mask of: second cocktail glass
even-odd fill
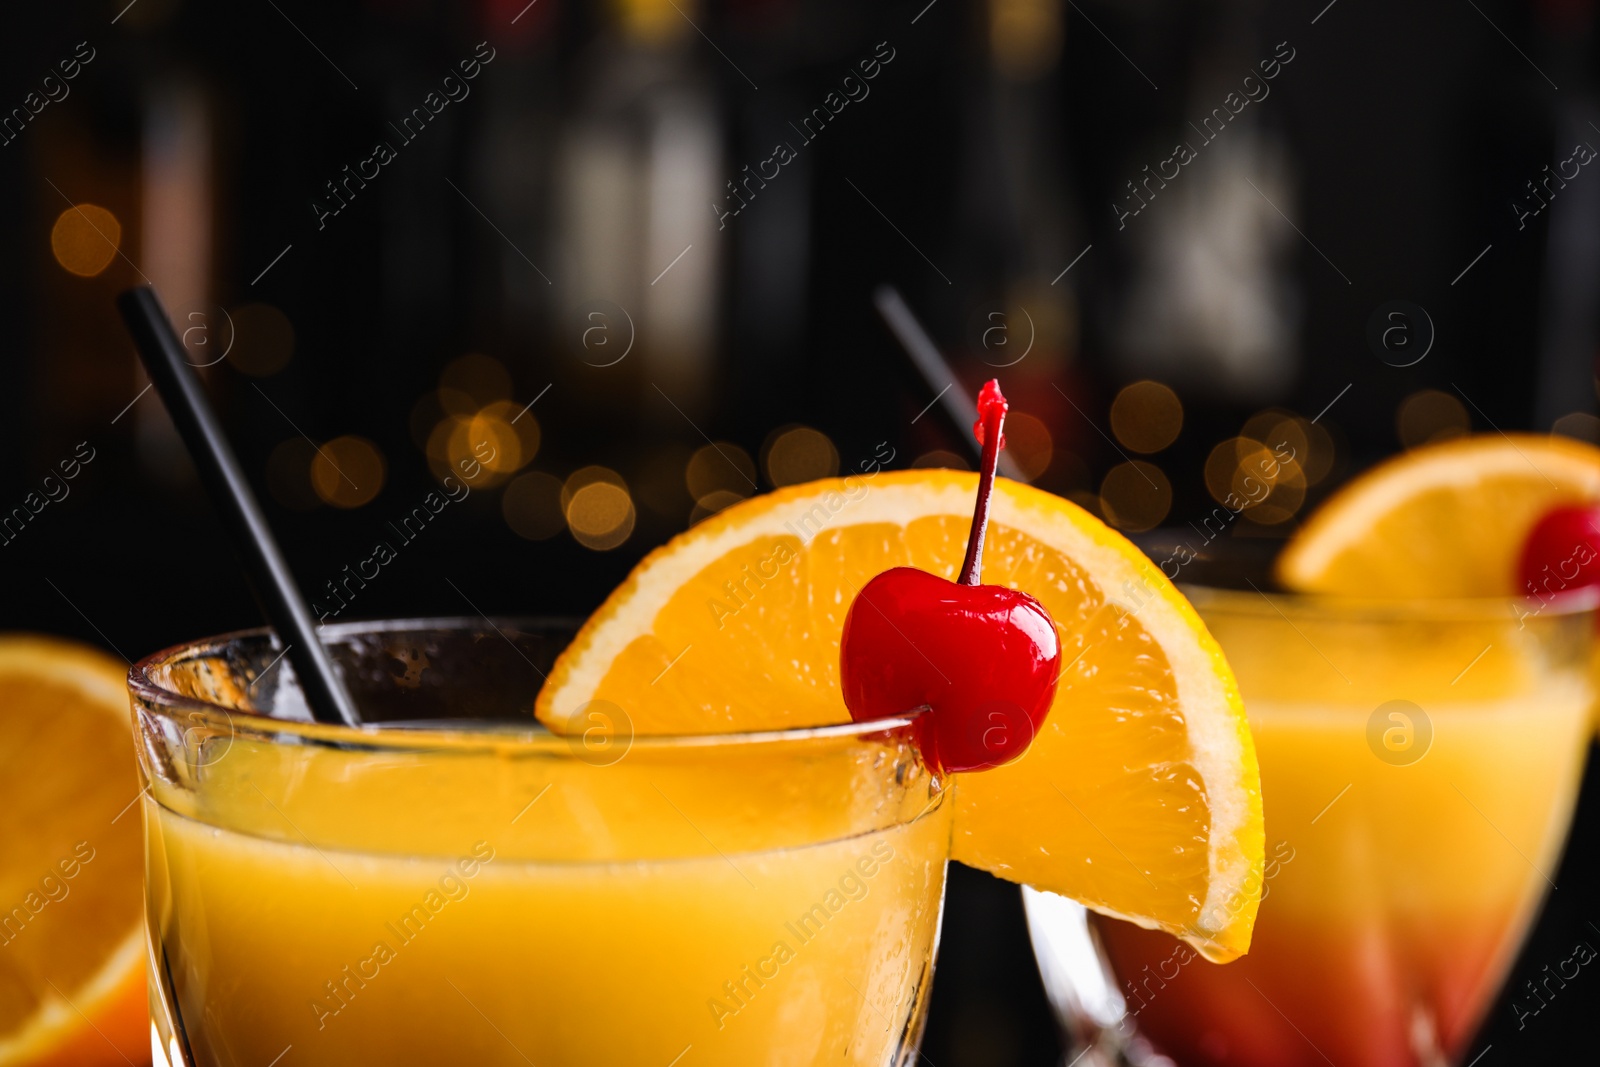
[[[1358,602],[1190,587],[1185,590],[1236,670],[1260,758],[1267,844],[1262,903],[1250,953],[1226,967],[1211,966],[1167,936],[1120,923],[1096,921],[1094,932],[1110,963],[1110,981],[1101,982],[1088,939],[1074,936],[1075,904],[1029,892],[1030,924],[1047,982],[1070,1027],[1101,1044],[1102,1063],[1148,1057],[1146,1039],[1184,1067],[1309,1067],[1443,1067],[1460,1062],[1555,876],[1589,745],[1596,619],[1593,596],[1575,595],[1564,601]]]
[[[943,784],[921,763],[907,719],[803,730],[679,738],[633,737],[625,708],[592,706],[585,736],[554,737],[532,723],[533,697],[570,630],[478,620],[327,627],[331,647],[371,726],[353,729],[309,723],[271,639],[259,631],[199,642],[150,656],[131,673],[145,799],[153,1038],[160,1063],[431,1064],[871,1064],[908,1064],[916,1054],[935,953],[950,835]]]

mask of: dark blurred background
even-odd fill
[[[895,284],[953,363],[959,391],[996,375],[1013,401],[1012,451],[1025,476],[1134,534],[1197,520],[1226,495],[1253,443],[1280,436],[1306,448],[1297,469],[1229,528],[1233,538],[1282,539],[1329,488],[1383,456],[1452,433],[1520,428],[1600,438],[1593,367],[1600,282],[1600,177],[1588,163],[1600,138],[1591,0],[1298,0],[1294,3],[1060,0],[677,0],[424,2],[111,0],[12,6],[0,42],[0,313],[6,384],[0,396],[0,627],[72,634],[135,658],[178,640],[258,623],[255,606],[112,310],[116,292],[149,280],[177,319],[302,582],[327,617],[589,611],[649,548],[751,492],[881,461],[892,467],[969,464],[970,454],[873,312],[874,287]],[[1035,974],[1014,887],[956,870],[925,1058],[937,1066],[1055,1064],[1061,1047]],[[1600,802],[1592,775],[1565,867],[1518,977],[1590,940]],[[1499,1063],[1550,1059],[1577,1039],[1594,987],[1557,1001],[1523,1032],[1502,1002],[1480,1042]],[[482,440],[495,456],[435,513],[398,528]],[[374,579],[348,584],[381,539],[399,550]],[[44,480],[76,455],[77,478]]]

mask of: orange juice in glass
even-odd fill
[[[1460,1062],[1553,879],[1588,749],[1593,691],[1594,597],[1580,596],[1543,606],[1509,600],[1366,602],[1189,588],[1186,592],[1237,672],[1260,759],[1268,848],[1260,912],[1250,953],[1227,967],[1207,966],[1171,938],[1116,922],[1096,922],[1126,1015],[1121,1024],[1185,1067],[1312,1067],[1439,1067]],[[1036,949],[1049,952],[1043,909],[1034,906]]]
[[[950,834],[943,784],[919,760],[908,719],[759,734],[633,739],[622,709],[595,705],[584,737],[554,737],[531,722],[532,699],[565,635],[548,627],[424,621],[326,628],[350,686],[374,724],[358,730],[310,723],[268,637],[258,631],[185,646],[149,657],[131,674],[145,799],[153,1041],[158,1063],[227,1064],[731,1064],[899,1064],[915,1057],[933,967]]]

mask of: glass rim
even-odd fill
[[[1240,589],[1228,586],[1178,582],[1177,587],[1198,612],[1219,611],[1242,615],[1276,615],[1305,618],[1344,619],[1354,622],[1478,622],[1497,619],[1521,620],[1591,614],[1600,608],[1600,585],[1559,590],[1547,599],[1514,596],[1430,598],[1364,597],[1254,589]]]
[[[274,717],[179,693],[156,682],[154,672],[203,650],[220,648],[252,638],[277,641],[271,627],[259,626],[181,642],[145,656],[130,666],[127,676],[128,691],[138,704],[190,727],[204,726],[236,736],[245,735],[276,743],[306,743],[353,750],[421,752],[429,751],[484,752],[561,756],[583,759],[574,749],[582,734],[556,734],[534,719],[526,724],[480,720],[473,726],[420,728],[406,723],[364,723],[358,726]],[[923,711],[914,709],[896,717],[801,727],[697,734],[632,734],[628,741],[629,751],[744,750],[752,746],[791,746],[807,742],[880,736],[909,728]],[[395,632],[481,628],[529,630],[567,630],[575,633],[582,620],[555,616],[462,616],[344,621],[319,627],[334,637]]]

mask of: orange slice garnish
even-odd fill
[[[1187,602],[1138,550],[1079,507],[1044,492],[1001,479],[996,484],[982,573],[985,583],[1022,588],[1045,604],[1060,631],[1065,669],[1046,725],[1022,758],[1001,768],[956,777],[954,857],[1003,877],[1074,897],[1096,910],[1182,935],[1213,959],[1231,959],[1247,949],[1261,883],[1263,834],[1257,763],[1237,688],[1221,652]],[[839,639],[852,600],[868,579],[893,566],[913,566],[953,580],[962,562],[977,475],[943,471],[910,471],[814,482],[745,501],[694,527],[645,559],[593,616],[555,667],[538,701],[537,715],[557,732],[582,732],[594,701],[624,715],[641,734],[747,731],[849,721],[839,688]]]

